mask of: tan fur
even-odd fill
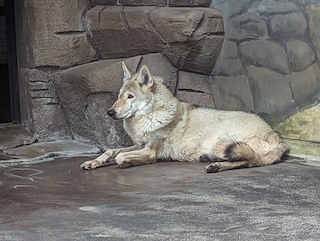
[[[94,169],[98,167],[116,164],[123,167],[153,163],[160,159],[166,159],[180,161],[198,162],[199,159],[215,161],[204,169],[208,172],[213,172],[242,167],[264,166],[279,161],[281,157],[288,149],[268,124],[256,115],[237,111],[226,111],[194,107],[175,98],[163,84],[161,78],[152,76],[146,66],[142,67],[139,73],[133,75],[123,62],[124,82],[119,92],[118,99],[107,113],[115,119],[122,119],[124,128],[135,144],[133,147],[109,150],[94,160],[84,162],[80,167],[84,169]]]

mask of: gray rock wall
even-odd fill
[[[152,74],[164,77],[165,83],[172,93],[181,100],[205,107],[232,110],[242,110],[259,114],[271,124],[275,125],[290,116],[319,102],[320,71],[319,66],[320,44],[320,2],[309,0],[210,0],[193,1],[187,0],[141,0],[137,1],[125,0],[103,0],[37,1],[15,1],[17,24],[17,33],[22,121],[27,128],[33,131],[39,140],[75,139],[85,142],[93,143],[104,148],[116,147],[131,144],[121,126],[121,122],[115,122],[106,116],[106,111],[115,100],[122,81],[121,61],[125,61],[133,72],[144,64],[148,65]],[[290,136],[287,128],[279,128],[286,130],[286,136]]]
[[[276,124],[300,110],[318,103],[319,97],[320,76],[319,61],[320,33],[319,22],[320,2],[305,0],[301,1],[293,0],[282,1],[272,0],[227,0],[223,1],[213,0],[211,6],[223,12],[225,27],[225,40],[220,55],[213,71],[211,83],[216,107],[220,109],[252,111],[262,116],[272,125]]]
[[[25,1],[16,3],[18,10],[18,32],[23,33],[18,35],[19,57],[23,124],[34,132],[39,141],[66,139],[73,139],[97,145],[105,149],[127,145],[131,142],[122,127],[122,122],[116,122],[107,116],[107,110],[116,99],[123,80],[121,61],[125,60],[130,69],[135,72],[145,63],[153,75],[163,76],[165,84],[173,94],[183,101],[187,101],[200,106],[214,107],[210,85],[210,74],[219,55],[224,38],[224,26],[221,13],[209,7],[211,1],[105,1],[73,0],[65,2],[57,1]]]
[[[162,52],[178,69],[200,73],[209,75],[218,57],[223,42],[223,38],[224,28],[221,13],[213,9],[207,8],[169,8],[150,6],[137,7],[125,6],[110,6],[98,5],[87,11],[87,19],[90,24],[90,41],[95,48],[100,59],[126,58],[138,55],[158,52]]]

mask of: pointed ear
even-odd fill
[[[153,79],[148,69],[145,65],[143,65],[140,70],[140,71],[139,75],[137,79],[140,85],[145,85],[149,88],[151,88],[153,85]]]
[[[132,77],[132,74],[131,73],[124,62],[122,62],[122,66],[124,73],[124,79],[123,77],[124,82],[128,79]]]

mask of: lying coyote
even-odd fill
[[[195,162],[212,162],[204,168],[209,173],[243,167],[251,167],[267,165],[280,161],[281,156],[289,149],[281,141],[278,135],[272,130],[270,126],[256,115],[237,111],[225,111],[195,107],[187,103],[181,102],[171,94],[169,90],[163,85],[161,78],[152,76],[146,66],[142,66],[139,73],[134,74],[130,72],[124,62],[122,62],[124,74],[123,85],[119,93],[118,99],[107,113],[115,120],[122,119],[124,128],[136,145],[119,149],[110,149],[94,160],[84,162],[80,167],[84,169],[94,169],[98,167],[117,164],[122,168],[153,163],[160,159]]]

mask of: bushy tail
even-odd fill
[[[237,142],[230,144],[226,149],[224,153],[227,160],[232,162],[239,161],[247,161],[247,167],[259,166],[264,165],[262,158],[246,143],[242,142]]]

